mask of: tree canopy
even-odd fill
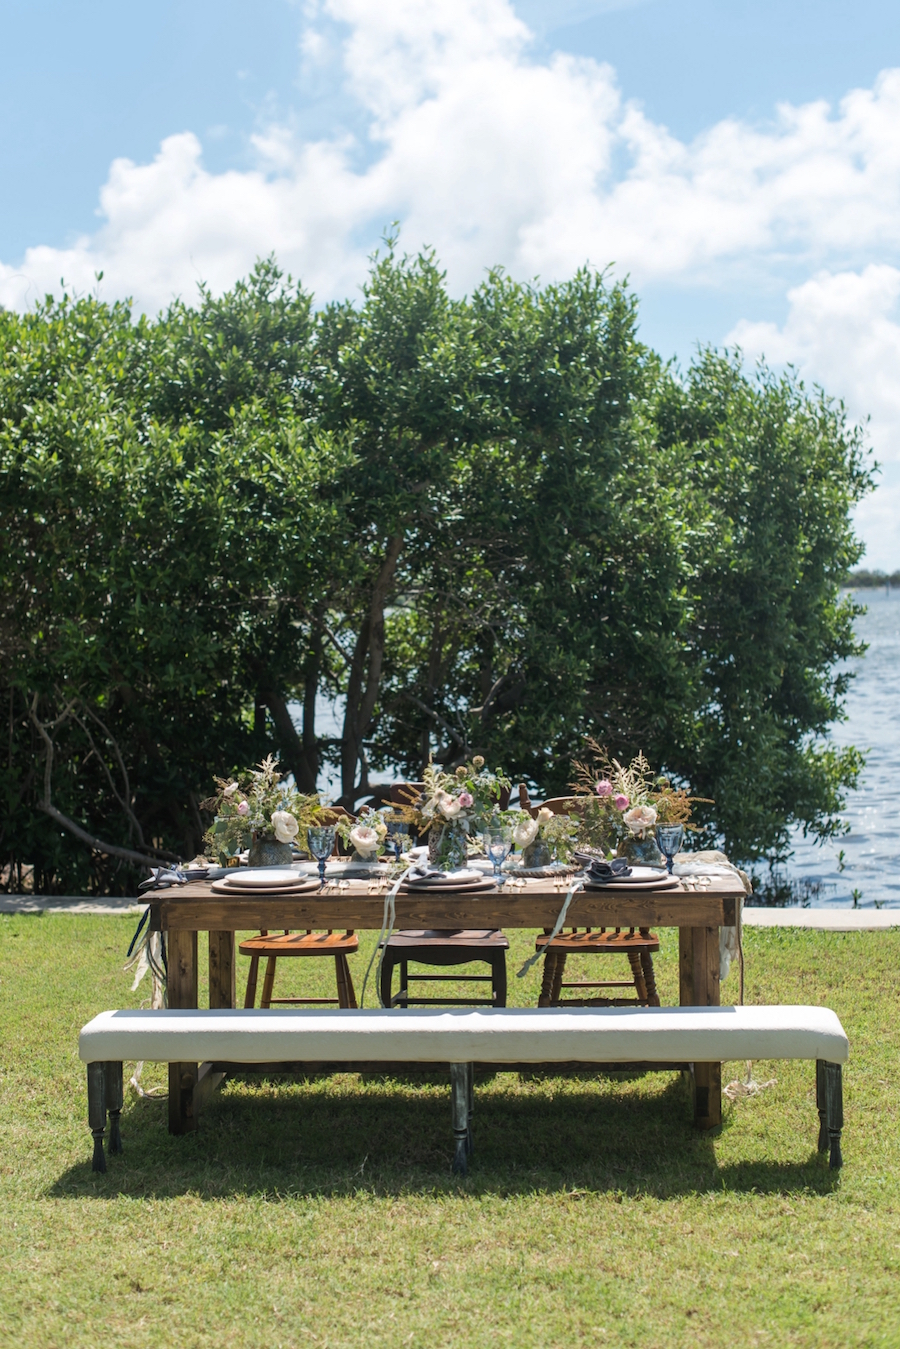
[[[495,271],[466,299],[452,299],[434,256],[400,257],[389,240],[358,301],[314,309],[311,298],[267,259],[229,293],[135,320],[126,305],[65,297],[22,316],[0,312],[0,691],[9,721],[0,858],[13,888],[28,863],[41,890],[129,888],[139,856],[194,855],[205,827],[198,807],[213,779],[274,751],[308,792],[329,762],[340,771],[342,803],[354,807],[382,780],[419,775],[430,753],[449,765],[477,751],[548,795],[564,791],[586,733],[620,757],[643,751],[654,765],[714,804],[702,808],[703,834],[743,860],[783,851],[793,823],[827,836],[862,762],[855,750],[836,750],[824,736],[841,712],[847,677],[839,663],[858,650],[841,581],[861,556],[849,510],[872,485],[862,443],[841,407],[794,376],[744,370],[739,353],[703,350],[683,374],[638,341],[636,296],[589,269],[556,286],[522,285]],[[325,739],[315,724],[321,694],[341,700],[342,734]]]

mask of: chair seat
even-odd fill
[[[254,937],[241,942],[239,948],[241,954],[253,956],[296,957],[314,957],[357,953],[359,946],[359,939],[354,932],[306,932],[276,935],[270,934]]]
[[[598,951],[617,951],[658,952],[660,948],[659,938],[650,931],[643,932],[631,930],[607,930],[603,931],[593,930],[562,932],[548,944],[545,935],[536,939],[536,949],[542,950],[547,948],[572,954],[587,953]]]
[[[386,945],[397,948],[412,947],[426,948],[432,946],[472,947],[478,950],[492,948],[505,950],[509,949],[509,942],[500,930],[467,930],[463,929],[437,930],[430,929],[420,930],[399,930],[391,936]]]

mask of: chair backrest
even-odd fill
[[[548,808],[554,815],[565,814],[584,811],[584,799],[573,796],[551,798],[543,802],[541,807],[532,808],[534,814],[538,808]]]

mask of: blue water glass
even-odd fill
[[[403,841],[407,834],[407,827],[404,821],[398,822],[389,822],[387,828],[390,845],[394,852],[396,862],[400,863],[403,846]]]
[[[485,852],[493,867],[493,877],[498,886],[502,887],[506,878],[502,872],[502,866],[512,848],[512,828],[505,826],[493,826],[489,829],[484,830],[482,835]]]
[[[673,870],[674,858],[681,849],[684,838],[684,827],[681,823],[677,825],[657,825],[655,832],[657,845],[665,857],[667,869],[670,874]]]
[[[317,861],[320,881],[320,886],[324,889],[325,879],[326,860],[331,856],[334,848],[336,831],[334,826],[312,826],[307,829],[307,840],[309,851]]]

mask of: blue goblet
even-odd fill
[[[307,829],[307,842],[310,853],[317,860],[320,883],[320,889],[324,888],[326,863],[334,848],[336,831],[334,826],[312,826]]]
[[[657,825],[655,832],[657,845],[666,858],[667,871],[671,874],[673,870],[674,858],[682,847],[684,836],[684,827],[681,823],[677,825]]]
[[[482,836],[485,852],[493,867],[493,878],[499,887],[503,886],[506,878],[502,873],[502,865],[508,856],[512,848],[512,826],[492,824],[483,830]]]

